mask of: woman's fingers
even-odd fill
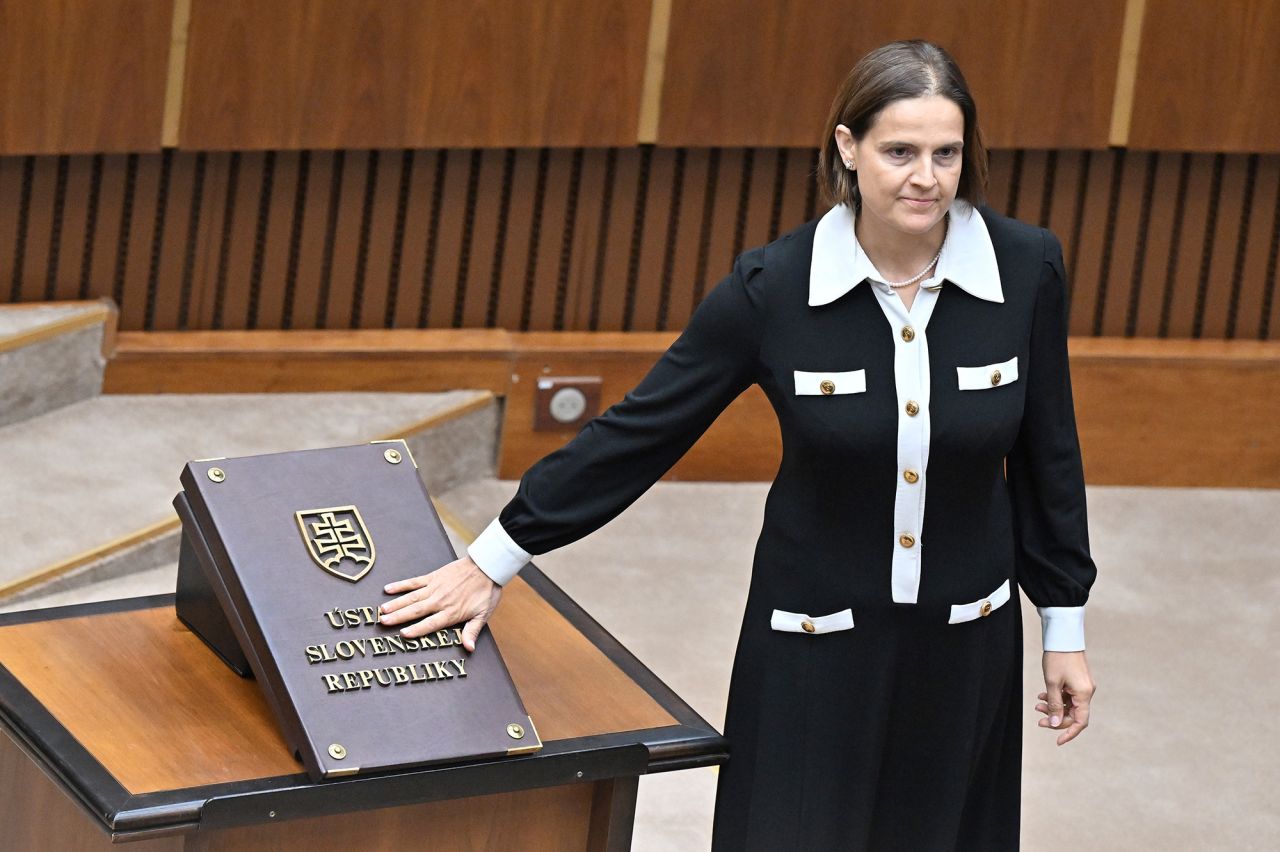
[[[413,638],[464,623],[463,644],[467,651],[473,651],[480,632],[499,600],[502,589],[465,556],[428,575],[390,584],[385,587],[386,593],[406,592],[400,597],[382,604],[380,620],[384,625],[406,625],[399,630],[402,636]]]

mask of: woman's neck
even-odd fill
[[[946,215],[933,227],[923,234],[908,234],[886,226],[874,218],[859,211],[855,221],[855,231],[859,244],[880,273],[892,281],[900,281],[913,277],[938,254],[946,235],[947,219]]]

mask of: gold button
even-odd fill
[[[1002,378],[1001,373],[998,369],[992,372],[990,379],[992,385],[995,386],[1000,384]]]
[[[910,325],[902,327],[901,336],[904,341],[911,342],[915,337],[914,329]]]
[[[919,413],[920,407],[916,401],[912,400],[907,402],[905,406],[905,410],[908,415],[914,417]]]
[[[915,484],[919,478],[918,474],[912,470],[906,470],[903,474],[905,481],[911,484]]]
[[[912,548],[917,540],[911,534],[902,534],[899,538],[899,544],[905,548]]]
[[[814,633],[816,629],[815,625],[811,622],[806,620],[801,623],[801,626],[804,631],[808,633]]]
[[[825,395],[830,395],[834,393],[835,389],[835,383],[829,380],[825,380],[821,382],[820,387],[821,392]]]
[[[989,615],[991,612],[993,607],[990,601],[984,601],[981,607],[980,611],[980,615],[984,617]]]

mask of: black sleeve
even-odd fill
[[[1019,435],[1007,459],[1007,476],[1012,495],[1018,583],[1036,607],[1083,607],[1097,572],[1089,548],[1084,480],[1072,398],[1067,346],[1067,306],[1062,249],[1056,237],[1045,230],[1045,247],[1031,336],[1024,412]]]
[[[541,554],[579,539],[609,522],[655,483],[695,443],[725,407],[756,380],[763,311],[763,274],[752,252],[736,260],[732,274],[721,281],[698,306],[686,328],[643,379],[624,399],[588,423],[570,443],[534,464],[522,477],[517,493],[499,515],[499,523],[516,544],[531,554]]]

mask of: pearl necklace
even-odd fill
[[[911,285],[923,279],[932,270],[939,260],[946,242],[946,239],[949,233],[949,219],[945,226],[944,238],[937,253],[919,273],[912,277],[903,281],[897,282],[891,282],[887,281],[883,282],[887,287],[894,289],[900,289]]]
[[[887,286],[893,289],[900,289],[911,285],[919,281],[925,277],[935,265],[938,261],[942,252],[941,247],[938,252],[922,271],[910,278],[900,282],[890,282],[888,281],[882,282]]]

